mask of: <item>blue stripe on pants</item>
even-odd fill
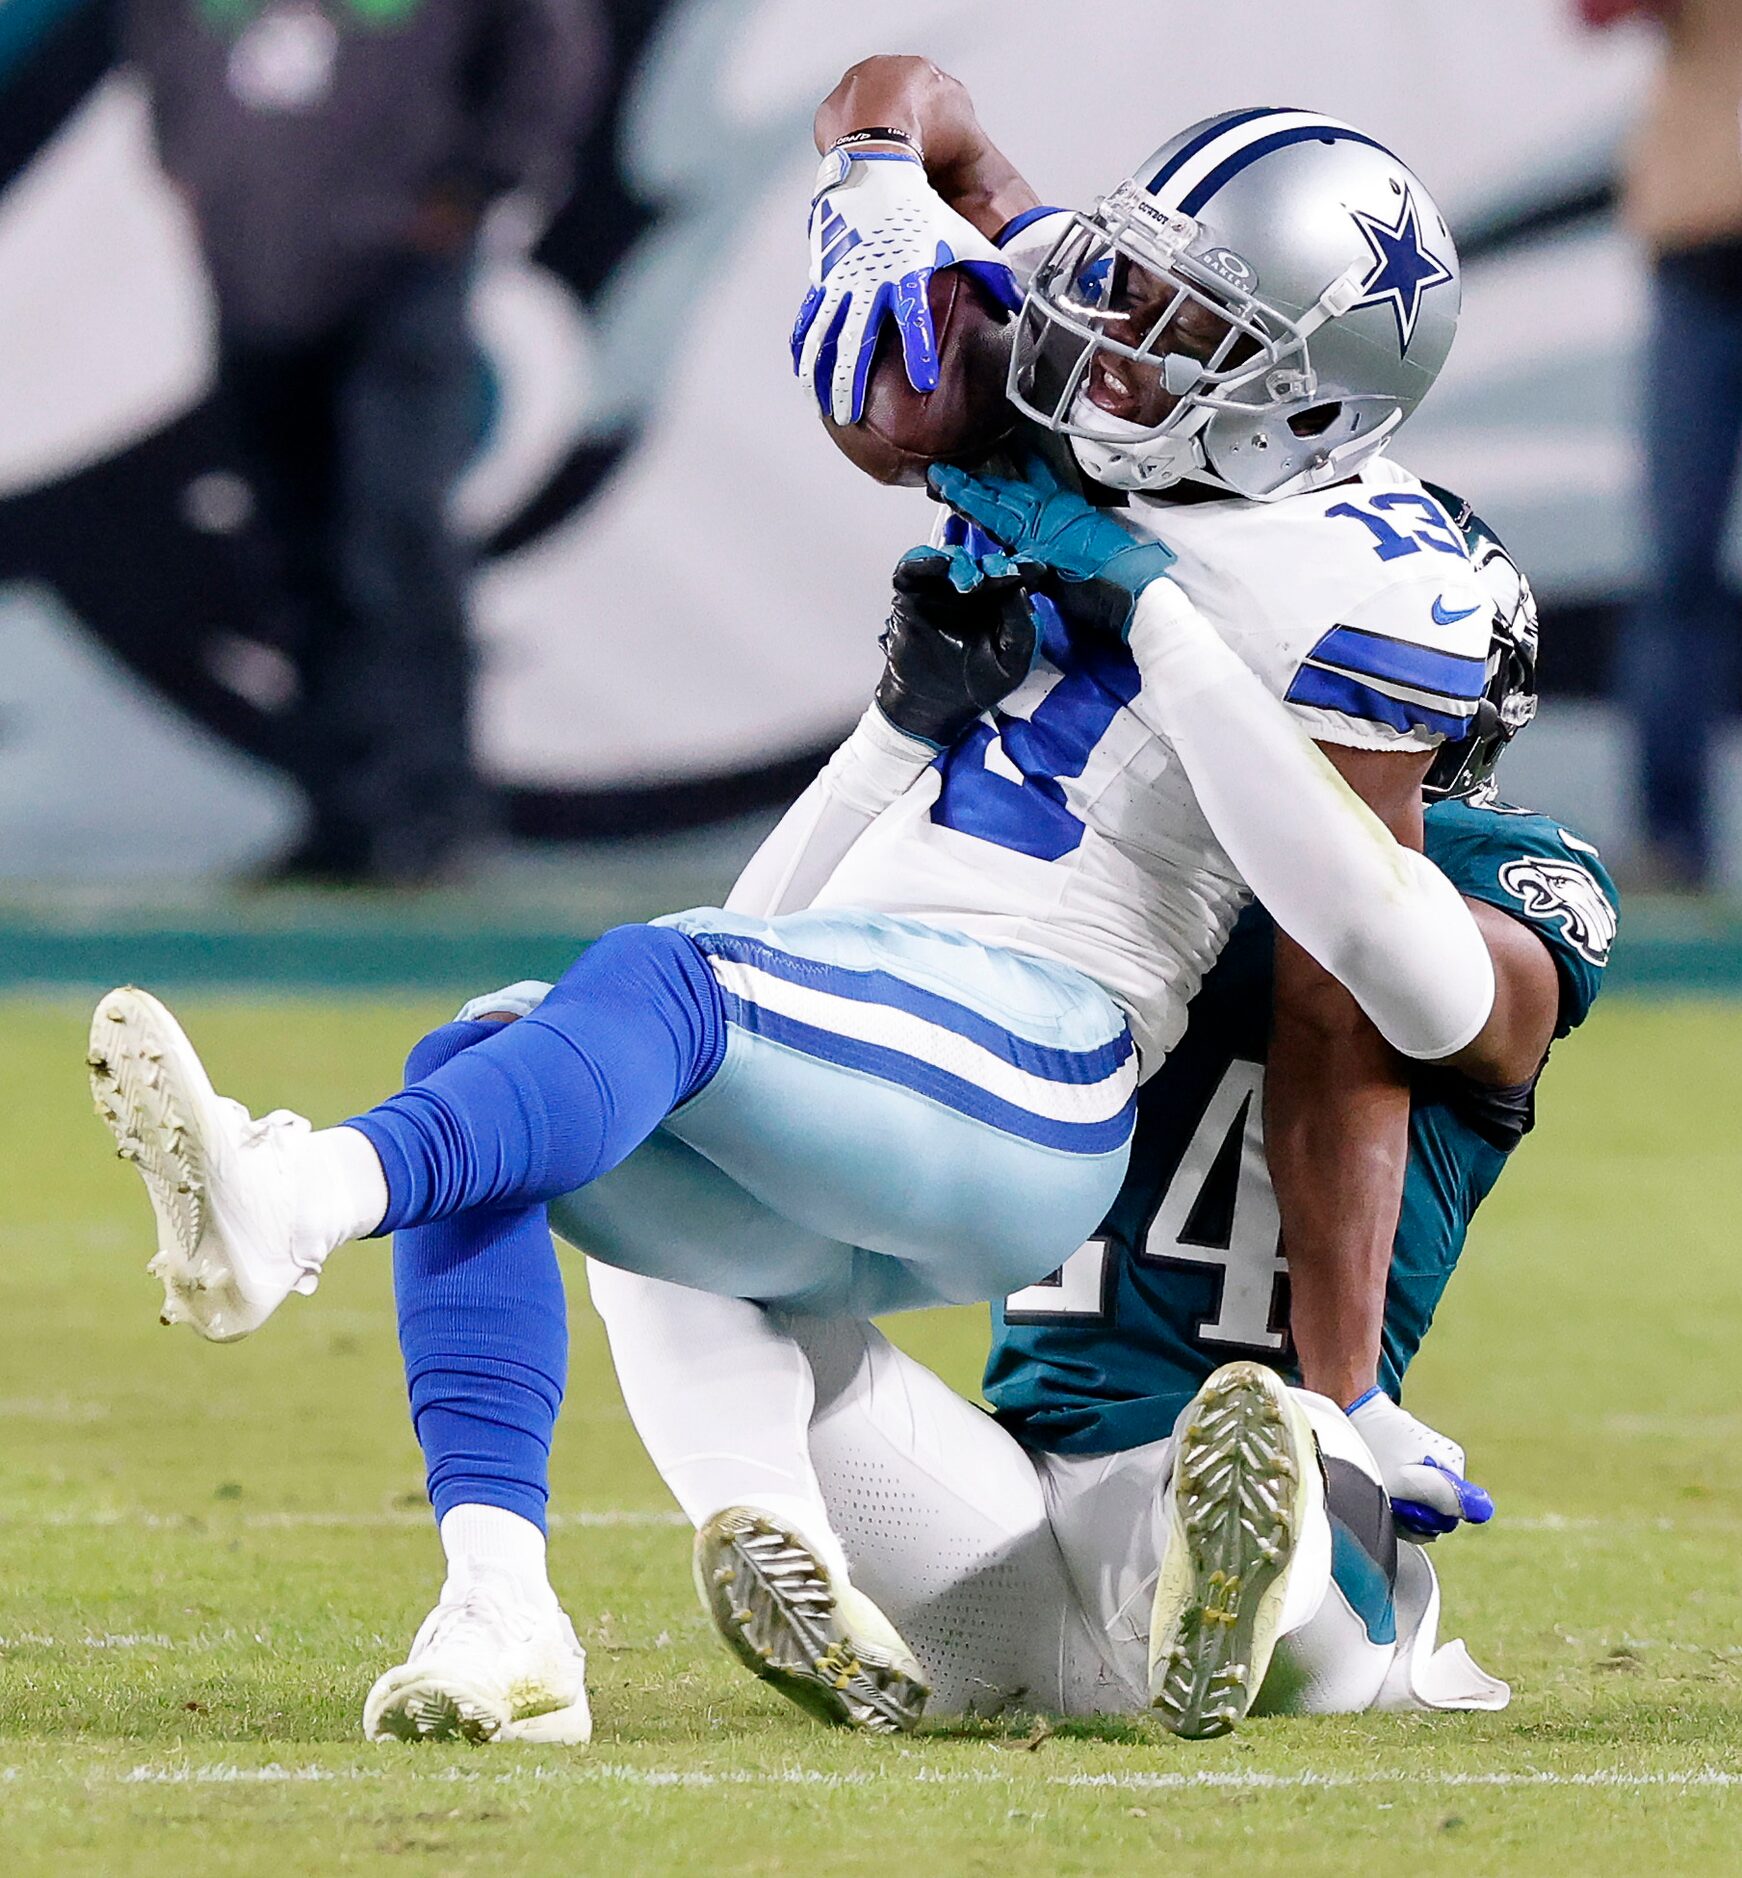
[[[789,915],[766,921],[704,909],[663,921],[689,934],[720,975],[727,1019],[726,1057],[709,1085],[668,1119],[665,1130],[706,1157],[765,1207],[822,1240],[904,1262],[935,1302],[970,1302],[1001,1295],[1052,1272],[1098,1225],[1124,1174],[1134,1109],[1136,1062],[1123,1015],[1100,988],[1072,969],[892,916],[845,910]]]
[[[1039,1116],[1014,1103],[998,1099],[972,1083],[918,1057],[860,1039],[842,1037],[824,1027],[797,1020],[728,993],[723,998],[728,1022],[766,1039],[785,1044],[817,1061],[832,1063],[913,1090],[970,1119],[984,1122],[1008,1135],[1081,1154],[1111,1153],[1130,1137],[1135,1110],[1135,1091],[1112,1117],[1095,1123],[1072,1123]]]
[[[735,932],[691,932],[708,956],[742,962],[786,981],[859,1002],[881,1004],[933,1023],[984,1047],[1019,1068],[1050,1080],[1085,1084],[1101,1081],[1128,1061],[1135,1047],[1122,1024],[1113,1040],[1095,1047],[1068,1049],[1034,1042],[1003,1022],[985,1017],[956,998],[928,989],[886,969],[851,968]],[[855,922],[863,925],[865,916],[854,915]]]

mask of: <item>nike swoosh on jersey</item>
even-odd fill
[[[1436,597],[1432,607],[1432,618],[1436,624],[1444,626],[1451,625],[1469,617],[1480,610],[1480,604],[1459,610],[1447,609],[1444,595]]]

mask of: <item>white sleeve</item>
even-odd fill
[[[1494,602],[1469,564],[1431,553],[1406,577],[1392,578],[1338,618],[1307,651],[1286,690],[1285,702],[1314,740],[1367,749],[1423,752],[1467,735],[1485,686]]]
[[[1209,825],[1247,884],[1281,929],[1345,986],[1391,1044],[1410,1058],[1433,1061],[1456,1054],[1477,1036],[1493,1008],[1495,985],[1492,961],[1480,929],[1453,884],[1425,857],[1400,845],[1179,587],[1163,579],[1144,589],[1129,638],[1143,681],[1132,711],[1175,750]]]
[[[932,746],[898,731],[873,704],[850,736],[776,826],[746,866],[725,903],[728,911],[767,917],[808,907],[855,841],[884,808],[901,796],[937,756]]]

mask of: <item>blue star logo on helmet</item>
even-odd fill
[[[1389,224],[1380,216],[1357,209],[1350,212],[1373,254],[1374,270],[1362,281],[1362,297],[1351,310],[1389,304],[1396,320],[1400,352],[1406,351],[1413,338],[1425,292],[1453,280],[1452,270],[1423,246],[1416,204],[1406,187],[1396,224]]]

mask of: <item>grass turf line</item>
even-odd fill
[[[1449,1626],[1518,1691],[1505,1715],[1263,1722],[1220,1744],[1182,1745],[1139,1723],[969,1726],[894,1744],[845,1739],[813,1727],[732,1667],[692,1602],[685,1541],[616,1401],[596,1325],[578,1300],[574,1380],[556,1457],[555,1577],[590,1649],[598,1738],[590,1751],[369,1749],[356,1738],[362,1692],[402,1651],[440,1576],[397,1370],[384,1248],[344,1253],[320,1291],[241,1349],[220,1350],[156,1329],[146,1208],[85,1105],[80,1007],[15,1001],[0,1006],[14,1108],[0,1137],[0,1317],[9,1332],[0,1383],[0,1840],[8,1873],[208,1871],[883,1871],[894,1857],[953,1873],[1077,1872],[1265,1857],[1306,1875],[1399,1860],[1417,1870],[1726,1869],[1742,1814],[1742,1502],[1733,1350],[1742,1297],[1733,1226],[1742,1198],[1731,1120],[1742,1107],[1742,1008],[1615,1003],[1558,1052],[1544,1088],[1542,1122],[1484,1215],[1414,1384],[1411,1404],[1464,1439],[1501,1509],[1494,1527],[1440,1547]],[[224,1002],[187,1012],[225,1090],[334,1119],[390,1086],[406,1044],[451,1007],[382,1002]],[[902,1322],[901,1339],[969,1383],[984,1334],[977,1312]]]

